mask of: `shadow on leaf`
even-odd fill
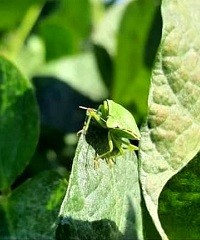
[[[77,220],[70,218],[63,218],[58,226],[56,232],[56,239],[58,240],[62,240],[66,239],[71,240],[102,240],[123,239],[123,235],[119,231],[116,226],[115,222],[105,219],[90,222],[88,221]]]
[[[56,240],[66,240],[64,239],[73,240],[128,240],[138,240],[140,235],[138,230],[138,226],[136,222],[136,218],[134,208],[131,199],[128,199],[129,210],[126,214],[126,219],[124,231],[124,234],[119,230],[115,222],[111,220],[107,219],[103,219],[94,221],[86,221],[74,219],[71,217],[60,217],[58,226],[56,230]]]

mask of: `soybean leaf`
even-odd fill
[[[39,32],[45,43],[46,47],[47,60],[50,60],[58,58],[68,54],[73,54],[78,52],[87,46],[86,41],[90,32],[91,28],[91,22],[90,5],[88,0],[81,0],[83,1],[75,0],[61,0],[55,12],[44,20],[41,23],[39,27]]]
[[[128,0],[121,3],[112,5],[105,13],[101,21],[99,21],[96,25],[92,35],[92,39],[95,44],[100,46],[105,49],[111,55],[109,56],[113,56],[116,54],[117,34],[119,28],[119,24],[123,15],[124,12],[127,6],[128,2],[132,1],[133,0]]]
[[[128,151],[121,157],[116,157],[116,164],[110,168],[104,160],[99,160],[99,166],[96,170],[94,167],[94,161],[95,153],[100,153],[108,149],[107,132],[101,129],[93,128],[84,138],[83,134],[80,138],[74,159],[72,171],[67,192],[60,211],[60,222],[56,233],[57,239],[74,239],[78,238],[90,240],[101,239],[143,239],[142,228],[140,202],[140,192],[138,180],[138,176],[137,159],[134,153]]]
[[[148,66],[145,58],[147,49],[147,41],[149,37],[150,31],[151,26],[153,22],[156,10],[158,10],[158,5],[151,1],[146,0],[144,1],[133,1],[129,3],[125,10],[119,25],[119,29],[117,41],[117,49],[115,59],[114,58],[115,63],[114,82],[113,80],[112,93],[113,99],[124,104],[137,106],[137,110],[134,106],[135,112],[139,112],[143,117],[146,113],[147,107],[147,98],[148,94],[150,73],[151,68]],[[159,22],[157,19],[156,26],[157,30],[159,30]],[[148,47],[152,49],[157,47],[152,46],[148,46]]]
[[[77,36],[83,38],[87,37],[90,31],[91,18],[90,13],[90,5],[89,0],[82,0],[81,2],[78,0],[61,0],[61,4],[59,10],[59,14],[62,19],[67,21],[66,22],[67,26],[71,28]]]
[[[47,61],[61,57],[65,55],[71,54],[77,51],[77,43],[76,39],[74,39],[72,34],[65,24],[64,25],[65,21],[64,22],[63,20],[61,25],[58,20],[56,18],[52,17],[48,18],[41,22],[41,23],[39,27],[39,34],[44,43],[46,50],[46,57]]]
[[[1,224],[0,235],[0,239],[54,239],[55,235],[56,221],[60,205],[64,196],[65,190],[67,186],[64,180],[61,180],[61,177],[56,173],[52,171],[46,171],[33,178],[28,180],[13,191],[11,195],[7,198],[0,198],[0,214]]]
[[[68,57],[66,57],[50,62],[42,68],[39,72],[40,75],[49,76],[49,75],[53,77],[57,78],[65,82],[78,91],[84,95],[92,99],[97,101],[107,97],[108,93],[107,89],[102,81],[95,58],[94,54],[91,52],[85,52],[85,53]]]
[[[200,224],[200,211],[196,210],[200,208],[200,177],[199,173],[200,165],[200,154],[197,154],[193,160],[189,162],[189,164],[178,173],[169,180],[161,194],[159,202],[159,215],[163,225],[163,227],[166,231],[168,235],[170,240],[181,239],[188,239],[193,240],[200,239],[199,222]]]
[[[200,45],[199,36],[200,26],[198,20],[200,16],[200,2],[194,0],[190,1],[185,0],[181,1],[175,1],[163,0],[162,6],[163,26],[162,38],[151,80],[151,85],[148,104],[149,104],[149,113],[147,123],[142,130],[142,134],[140,157],[141,163],[140,176],[143,192],[147,207],[162,238],[167,240],[167,236],[163,230],[157,213],[159,196],[163,188],[168,180],[182,169],[197,154],[200,149],[200,122],[199,118],[200,108],[200,77],[199,79],[200,65],[199,53]]]
[[[35,149],[38,140],[39,128],[39,124],[38,109],[33,89],[30,82],[26,79],[12,63],[0,56],[0,189],[3,190],[9,188],[16,178],[24,169],[28,163]]]

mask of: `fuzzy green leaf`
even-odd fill
[[[86,41],[90,33],[91,25],[91,21],[90,4],[88,0],[81,0],[83,1],[75,0],[60,0],[56,7],[54,12],[51,14],[44,20],[40,23],[39,27],[39,31],[40,35],[44,41],[46,48],[46,56],[47,60],[52,60],[69,54],[73,54],[79,52],[83,48],[87,47]]]
[[[200,165],[200,154],[198,153],[193,160],[189,162],[189,164],[178,173],[169,180],[162,192],[159,201],[159,214],[163,227],[166,231],[168,235],[170,240],[183,239],[195,240],[200,239],[199,222],[200,224],[200,211],[198,211],[200,204],[200,177],[199,173]]]
[[[12,63],[1,57],[0,58],[0,189],[4,189],[9,188],[19,174],[23,171],[34,151],[37,143],[39,131],[39,124],[38,109],[33,89],[30,83],[19,71]]]
[[[105,160],[99,160],[99,167],[95,170],[94,165],[95,152],[100,154],[103,151],[108,148],[107,136],[107,132],[96,128],[86,135],[86,140],[83,134],[80,138],[76,153],[74,160],[68,191],[62,204],[60,212],[60,222],[57,231],[57,239],[74,239],[78,238],[90,240],[107,239],[143,239],[142,232],[142,228],[140,202],[140,193],[138,179],[137,159],[134,153],[127,151],[123,157],[117,157],[115,166],[109,167]]]
[[[195,0],[188,1],[186,0],[179,1],[163,0],[162,8],[163,26],[162,40],[152,75],[150,92],[149,97],[149,113],[146,126],[142,130],[141,150],[140,153],[141,165],[140,176],[143,190],[143,194],[149,211],[159,232],[163,239],[168,239],[162,228],[157,212],[159,195],[168,180],[185,166],[200,151],[200,90],[200,58],[199,56],[200,42],[199,38],[200,26],[198,19],[200,18],[200,2]]]
[[[148,91],[149,85],[149,81],[151,70],[147,65],[145,57],[146,50],[147,46],[147,42],[154,16],[157,9],[157,5],[148,0],[142,1],[131,1],[126,8],[123,15],[120,25],[118,36],[118,41],[116,54],[115,61],[115,68],[114,79],[112,89],[113,99],[119,102],[129,105],[133,104],[139,108],[135,111],[138,111],[143,117],[146,113],[147,107],[146,101],[147,102]],[[150,45],[151,49],[156,47]],[[159,25],[157,28],[159,29]]]
[[[60,176],[56,172],[47,171],[40,174],[32,179],[25,182],[19,187],[13,191],[11,195],[7,198],[0,198],[0,217],[1,221],[0,234],[0,239],[54,239],[55,237],[56,220],[61,202],[64,196],[65,190],[67,186],[64,180],[61,180]]]

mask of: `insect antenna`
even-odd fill
[[[96,112],[97,112],[97,110],[92,108],[81,106],[78,107],[81,109],[88,110],[92,110]]]
[[[98,110],[88,107],[83,106],[79,106],[80,109],[83,109],[87,111],[91,111],[98,112]],[[107,121],[100,116],[100,119],[105,122]]]
[[[79,106],[79,108],[86,110],[89,108],[83,106]]]

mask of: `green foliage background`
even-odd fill
[[[0,239],[166,239],[200,239],[199,230],[200,215],[198,210],[200,206],[199,179],[198,169],[200,133],[199,110],[199,61],[199,26],[198,21],[200,6],[199,1],[163,0],[135,0],[113,1],[83,0],[1,0],[0,5],[0,187]],[[81,135],[79,142],[76,133],[82,128],[86,112],[79,109],[79,105],[96,108],[107,97],[125,106],[134,116],[141,130],[142,136],[139,154],[128,153],[116,159],[116,165],[111,169],[101,160],[99,169],[93,169],[93,161],[97,148],[107,148],[107,132],[91,126],[88,138]]]

